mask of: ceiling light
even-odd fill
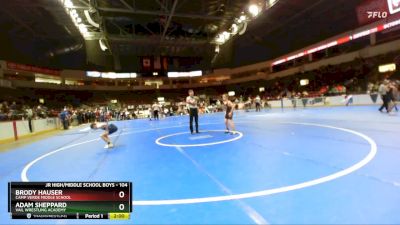
[[[223,44],[225,42],[225,38],[224,35],[220,34],[219,34],[216,39],[216,42],[219,44]]]
[[[216,53],[219,53],[220,52],[220,48],[219,45],[216,45],[215,50]]]
[[[225,31],[222,33],[223,38],[224,36],[225,41],[229,39],[230,35],[230,33]]]
[[[67,8],[71,8],[74,7],[74,6],[71,0],[65,0],[64,2],[64,6]]]
[[[233,32],[230,32],[234,35],[237,34],[238,30],[238,25],[236,24],[232,24],[231,31]]]
[[[259,6],[258,6],[254,4],[253,4],[249,6],[248,10],[250,14],[254,17],[256,17],[260,12],[260,10]]]
[[[78,26],[80,31],[84,34],[85,34],[89,31],[88,30],[84,24],[79,24]]]

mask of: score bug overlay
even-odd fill
[[[10,182],[8,185],[8,210],[13,219],[129,219],[132,208],[132,182]]]

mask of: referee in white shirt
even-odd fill
[[[191,88],[188,92],[189,96],[186,98],[186,102],[188,106],[189,110],[190,118],[190,130],[192,134],[194,133],[193,128],[193,117],[195,120],[196,133],[199,133],[198,124],[198,97],[194,96],[194,92]]]

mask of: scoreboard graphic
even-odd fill
[[[132,211],[132,182],[10,182],[8,185],[8,211],[11,215],[12,219],[113,219],[120,220],[129,219]]]

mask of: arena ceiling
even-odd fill
[[[302,48],[306,46],[311,45],[329,38],[341,33],[354,29],[360,26],[357,19],[356,7],[366,0],[310,0],[292,1],[283,1],[276,5],[270,13],[264,13],[253,23],[248,28],[245,34],[235,41],[232,45],[233,52],[224,57],[224,59],[230,58],[224,64],[230,63],[234,67],[272,59]],[[245,52],[249,54],[242,54]]]
[[[85,11],[89,11],[91,20],[99,25],[86,27],[88,35],[84,36],[64,8],[62,0],[14,0],[12,1],[3,1],[0,10],[0,58],[27,63],[53,67],[83,68],[87,66],[88,47],[90,42],[97,47],[99,38],[109,48],[105,51],[88,49],[98,55],[103,55],[115,63],[116,59],[121,62],[123,71],[125,59],[137,56],[161,55],[172,56],[193,56],[205,58],[210,61],[214,55],[215,45],[214,41],[217,34],[229,28],[250,3],[265,3],[265,0],[71,0],[78,16],[86,20]],[[360,0],[279,0],[275,6],[251,23],[246,34],[237,39],[240,47],[242,38],[246,45],[268,45],[275,36],[274,32],[282,32],[286,27],[300,25],[307,29],[308,24],[303,21],[310,21],[310,16],[323,11],[325,22],[336,25],[335,32],[345,31],[349,26],[338,23],[354,16],[348,13],[339,15],[337,12],[329,11],[335,5],[346,9],[346,13],[353,10]],[[313,21],[317,24],[324,26],[320,21]],[[234,60],[227,56],[226,59]],[[226,44],[222,48],[230,45]]]

